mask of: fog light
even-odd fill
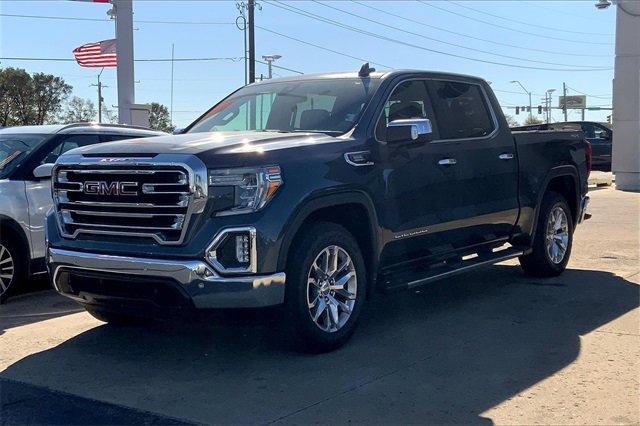
[[[236,258],[238,262],[243,263],[250,263],[249,251],[250,247],[249,239],[248,235],[238,235],[235,237],[236,241]]]
[[[255,245],[256,237],[256,232],[254,228],[233,228],[224,230],[216,236],[206,252],[207,261],[219,272],[226,273],[237,273],[256,272],[256,249]]]

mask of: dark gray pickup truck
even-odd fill
[[[294,340],[309,350],[324,351],[338,347],[351,336],[364,303],[372,292],[413,288],[478,267],[517,257],[526,273],[543,277],[561,274],[569,259],[575,227],[585,216],[591,150],[579,131],[510,131],[490,86],[480,78],[439,72],[407,71],[374,72],[365,65],[360,71],[269,80],[240,88],[201,116],[180,135],[116,142],[73,150],[60,157],[52,173],[55,208],[47,217],[48,263],[57,291],[80,302],[92,315],[107,322],[122,323],[142,315],[156,315],[207,308],[252,308],[283,305]]]

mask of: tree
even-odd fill
[[[60,110],[62,104],[72,90],[72,86],[66,84],[62,78],[48,74],[40,73],[29,74],[23,69],[7,68],[0,70],[0,125],[4,126],[13,125],[40,125],[55,119],[56,115]]]
[[[61,114],[58,121],[65,124],[80,122],[87,122],[94,121],[97,113],[94,105],[92,101],[87,99],[84,99],[74,96],[69,101],[66,106],[65,112]]]
[[[507,114],[505,114],[505,118],[507,122],[509,127],[511,127],[518,126],[519,124],[517,120],[511,115]]]
[[[543,122],[542,120],[536,117],[532,116],[527,116],[524,122],[525,125],[529,125],[542,124]]]
[[[72,86],[66,84],[62,78],[47,74],[41,73],[35,73],[32,77],[32,93],[35,110],[35,124],[43,124],[55,118],[56,114],[60,111],[62,102],[68,97],[72,90]]]
[[[152,129],[158,130],[170,133],[176,128],[170,121],[169,112],[166,106],[156,102],[152,102],[151,105],[151,109],[149,121],[151,130]]]

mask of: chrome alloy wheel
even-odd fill
[[[323,249],[314,260],[308,274],[306,294],[310,317],[318,327],[326,332],[335,332],[342,328],[349,319],[355,306],[357,294],[357,277],[354,263],[348,253],[342,248],[333,244]]]
[[[13,258],[8,250],[0,243],[0,295],[4,293],[8,288],[12,281],[14,276],[14,262]]]
[[[551,210],[546,227],[546,251],[549,258],[554,264],[560,264],[565,257],[568,248],[569,238],[569,233],[568,220],[564,209],[559,206],[556,206]]]

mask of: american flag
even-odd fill
[[[84,67],[113,67],[117,66],[116,41],[115,39],[111,39],[98,42],[85,44],[73,50],[74,55],[78,64]]]

